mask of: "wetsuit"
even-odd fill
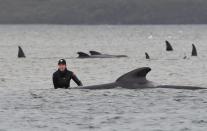
[[[66,89],[70,87],[70,80],[73,79],[73,80],[78,86],[82,86],[82,82],[78,79],[74,73],[66,69],[67,70],[63,71],[57,70],[53,75],[53,81],[54,87],[55,89],[60,88],[64,88]]]

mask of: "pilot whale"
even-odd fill
[[[197,50],[194,44],[192,44],[192,51],[191,56],[197,56]]]
[[[169,41],[166,40],[165,42],[166,44],[166,51],[173,51],[173,48]]]
[[[145,53],[145,57],[146,59],[150,59],[150,57],[148,53],[146,51]]]
[[[103,54],[99,52],[95,51],[89,51],[90,55],[86,53],[82,52],[77,52],[78,56],[79,54],[78,58],[115,58],[128,57],[125,55],[117,55]]]
[[[18,47],[18,56],[16,57],[21,58],[25,58],[26,57],[24,52],[22,48],[19,46]]]
[[[152,82],[146,79],[146,75],[151,71],[151,68],[147,67],[142,67],[129,72],[125,74],[118,78],[115,82],[111,83],[98,85],[86,86],[74,88],[71,89],[112,89],[118,87],[130,89],[142,89],[155,88],[159,88],[176,89],[183,89],[194,90],[203,89],[207,89],[207,88],[192,86],[183,86],[165,85],[156,85]]]

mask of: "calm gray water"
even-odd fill
[[[25,131],[29,130],[34,131],[40,130],[45,131],[87,130],[114,131],[173,131],[177,130],[182,131],[207,131],[207,90],[196,91],[165,89],[130,90],[126,89],[96,90],[54,90],[52,84],[51,79],[52,73],[57,69],[57,62],[59,58],[67,58],[68,68],[76,73],[85,85],[100,84],[114,81],[123,74],[134,69],[144,66],[148,66],[153,69],[148,75],[148,79],[159,84],[188,85],[207,87],[207,44],[207,26],[203,25],[199,26],[190,25],[186,26],[61,26],[39,25],[0,25],[0,69],[0,131]],[[88,52],[90,50],[95,50],[111,54],[124,54],[129,56],[129,58],[110,59],[77,59],[76,51],[83,51]],[[17,59],[17,48],[18,44],[22,46],[27,56],[27,59]],[[199,56],[194,58],[190,57],[191,47],[192,42],[197,46]],[[169,53],[165,51],[165,39],[170,41],[176,51]],[[144,52],[148,52],[152,59],[151,61],[145,60]],[[187,54],[188,59],[181,59]],[[76,86],[73,82],[71,86]]]

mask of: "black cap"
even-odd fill
[[[62,59],[61,58],[58,62],[58,66],[59,65],[61,64],[66,65],[66,60]]]

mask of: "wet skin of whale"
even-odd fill
[[[149,81],[146,79],[146,75],[151,71],[151,68],[147,67],[143,67],[134,70],[130,72],[125,74],[117,79],[115,82],[106,84],[96,85],[90,86],[86,86],[74,88],[71,89],[110,89],[118,87],[130,89],[140,89],[155,88],[159,88],[176,89],[183,89],[194,90],[203,89],[207,89],[207,88],[192,86],[183,86],[165,85],[160,85],[158,86],[153,84],[153,82]]]

